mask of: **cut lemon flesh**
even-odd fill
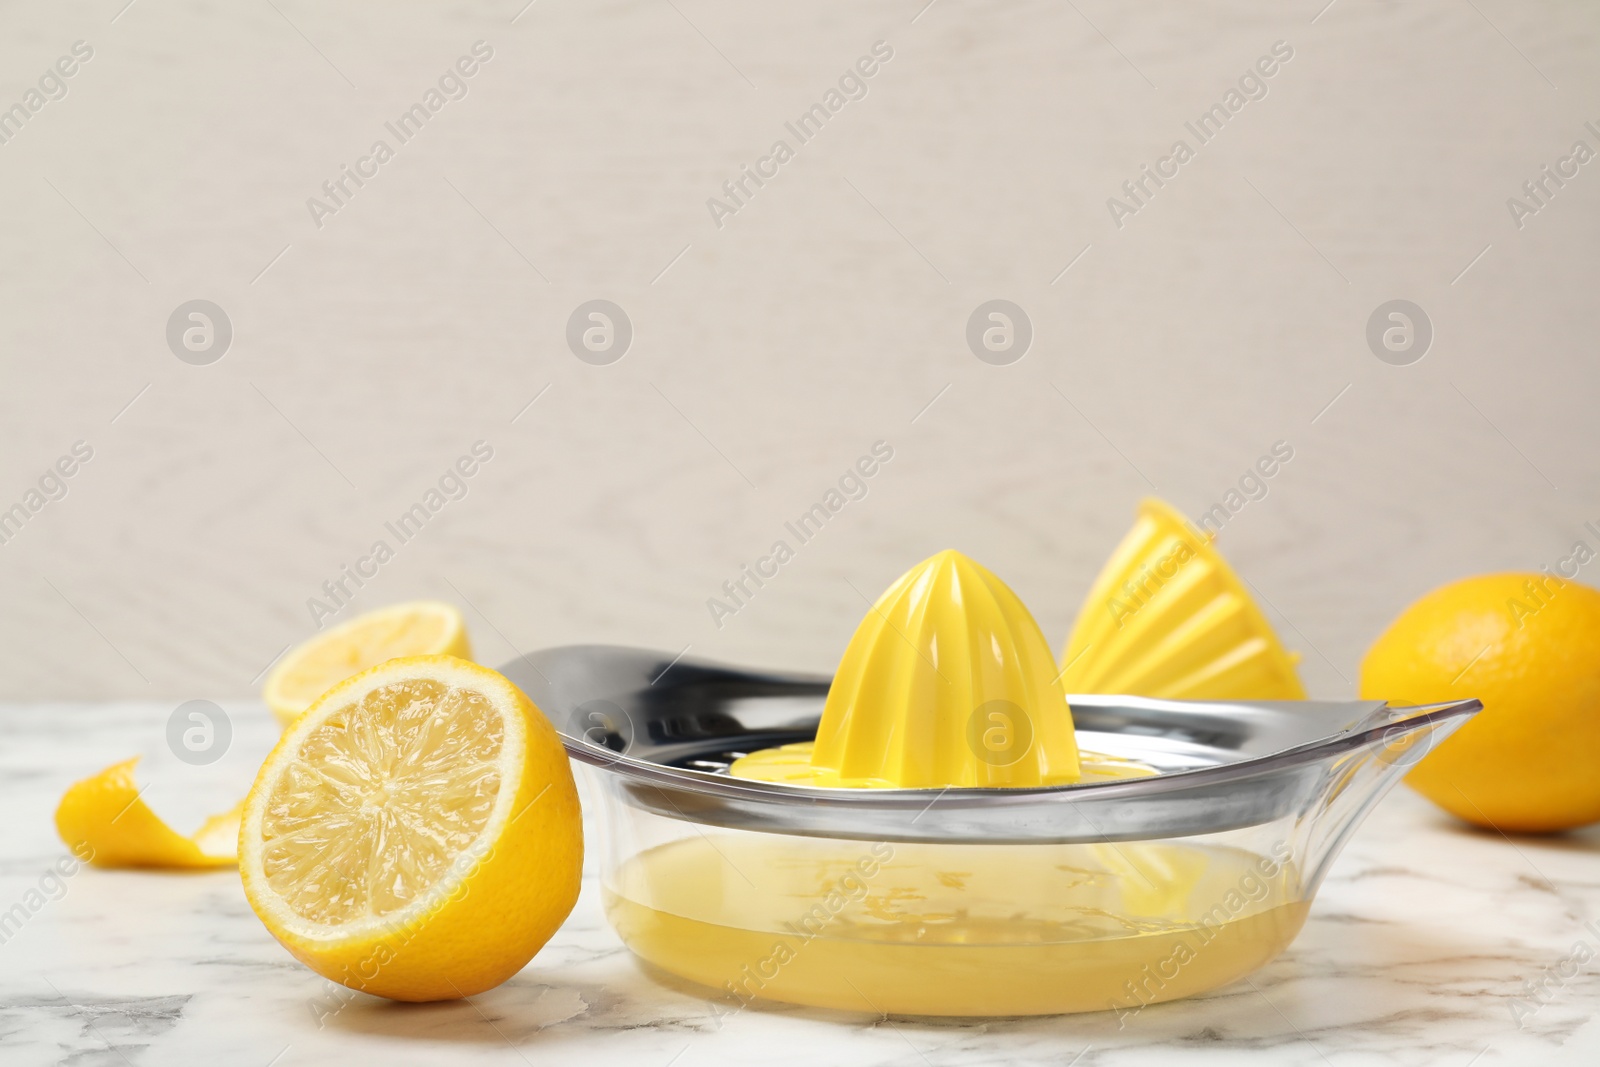
[[[235,860],[241,804],[229,812],[210,817],[193,836],[187,838],[175,831],[144,803],[133,773],[139,757],[134,757],[71,785],[54,814],[59,835],[74,853],[91,864],[104,867],[134,867],[187,869],[231,866]]]
[[[240,866],[247,898],[269,930],[295,955],[323,976],[371,993],[403,1000],[446,999],[474,994],[502,982],[526,964],[557,928],[576,900],[582,860],[581,819],[571,772],[555,731],[523,693],[495,672],[452,656],[394,659],[335,686],[290,728],[263,766],[246,802],[240,836]]]
[[[296,914],[315,924],[348,924],[403,909],[440,881],[454,857],[467,850],[487,825],[500,794],[505,728],[500,715],[480,693],[448,686],[433,679],[413,679],[385,684],[317,726],[301,743],[299,755],[278,780],[262,815],[263,863],[269,886]]]
[[[315,636],[287,653],[268,676],[263,688],[263,698],[285,725],[304,713],[317,698],[337,683],[395,657],[443,654],[470,660],[472,655],[464,620],[459,610],[448,604],[426,600],[395,605],[367,613]]]

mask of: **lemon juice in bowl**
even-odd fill
[[[634,954],[667,971],[743,1002],[760,999],[860,1011],[942,1015],[1013,1015],[1127,1009],[1209,990],[1252,972],[1282,951],[1299,931],[1308,909],[1286,844],[1275,857],[1228,847],[1152,844],[981,845],[779,840],[768,834],[693,835],[640,853],[617,867],[603,886],[607,917]]]

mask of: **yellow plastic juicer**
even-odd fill
[[[996,575],[956,551],[941,552],[902,575],[866,612],[831,679],[747,671],[626,649],[584,646],[539,652],[504,668],[563,729],[571,755],[592,766],[608,829],[601,867],[606,915],[630,949],[665,978],[720,990],[729,1003],[771,1000],[879,1013],[982,1016],[1109,1010],[1125,1013],[1229,983],[1272,960],[1297,934],[1328,864],[1374,800],[1426,746],[1412,742],[1455,729],[1477,702],[1393,710],[1383,703],[1282,703],[1303,696],[1291,660],[1220,555],[1167,506],[1150,500],[1090,593],[1060,665],[1030,612]]]

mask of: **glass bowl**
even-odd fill
[[[1379,702],[1193,702],[1117,696],[1069,696],[1081,748],[1153,766],[1156,776],[1046,788],[824,789],[733,779],[726,767],[748,752],[813,738],[829,678],[738,669],[622,647],[572,646],[531,654],[501,669],[555,722],[572,757],[591,767],[606,833],[598,851],[606,915],[630,951],[659,969],[743,1002],[771,1000],[830,1008],[913,1015],[1008,1016],[1106,1010],[1124,1012],[1223,986],[1270,962],[1295,938],[1330,864],[1363,817],[1408,768],[1482,706],[1476,701],[1398,708]]]

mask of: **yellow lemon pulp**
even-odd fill
[[[1173,507],[1155,498],[1142,501],[1134,526],[1117,547],[1088,592],[1063,654],[1061,683],[1066,693],[1128,694],[1171,699],[1212,699],[1299,700],[1307,697],[1295,670],[1296,657],[1284,649],[1248,590],[1207,537],[1199,535]]]
[[[1600,821],[1600,618],[1600,590],[1540,573],[1502,573],[1465,578],[1432,591],[1407,608],[1374,643],[1361,664],[1361,697],[1419,704],[1473,697],[1482,700],[1485,709],[1429,752],[1407,776],[1407,783],[1447,811],[1467,821],[1511,832],[1553,832]]]
[[[1017,596],[989,571],[957,551],[943,551],[906,572],[873,605],[853,635],[831,685],[806,770],[788,754],[755,753],[732,764],[731,775],[797,784],[894,787],[990,786],[1021,787],[1077,782],[1081,773],[1071,714],[1058,683],[1052,653],[1036,621]]]
[[[77,856],[97,866],[185,869],[230,866],[235,862],[241,804],[228,812],[210,817],[190,838],[177,833],[143,802],[134,775],[137,756],[73,784],[63,797],[54,815],[59,835]]]
[[[315,636],[292,650],[273,668],[263,687],[263,698],[285,726],[303,713],[319,696],[340,681],[395,657],[443,654],[471,660],[472,655],[465,624],[460,611],[451,605],[428,600],[399,604],[365,613]]]
[[[497,673],[452,656],[395,659],[337,685],[291,726],[262,768],[246,801],[240,835],[240,866],[247,898],[270,932],[295,956],[325,977],[374,994],[402,1000],[451,999],[488,989],[520,970],[557,929],[577,898],[582,858],[581,818],[570,769],[554,729],[523,693]]]

